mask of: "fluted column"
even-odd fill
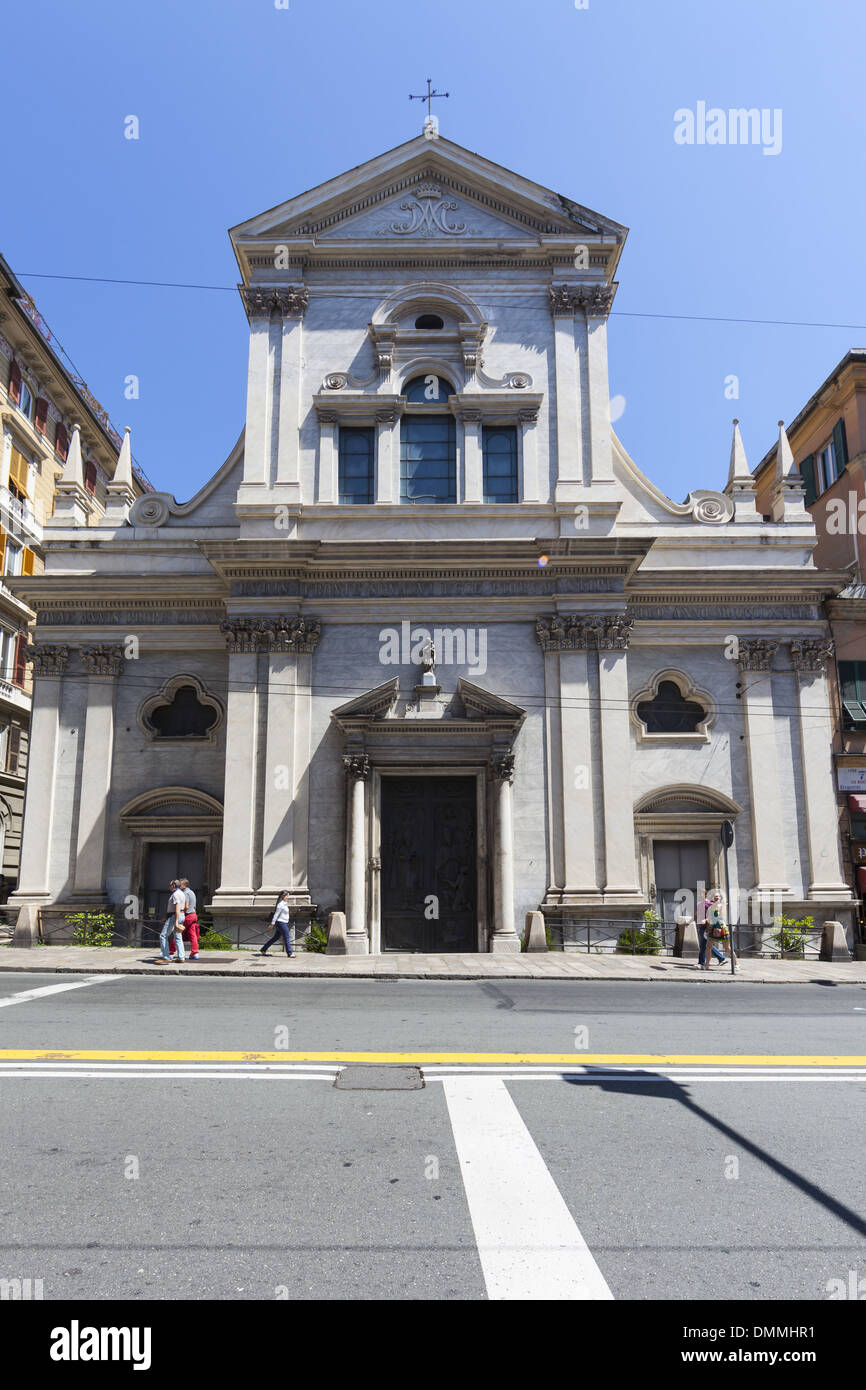
[[[87,675],[87,694],[73,891],[72,899],[96,903],[106,900],[105,876],[108,818],[108,801],[111,784],[114,734],[114,712],[117,680],[124,665],[123,649],[120,645],[102,644],[81,647],[80,655]]]
[[[10,899],[10,905],[48,902],[52,896],[51,855],[56,791],[56,770],[62,685],[69,655],[69,646],[39,644],[28,649],[33,663],[34,685],[30,722],[27,773],[18,887]]]
[[[512,783],[514,772],[514,754],[509,752],[494,755],[491,764],[493,803],[493,929],[488,947],[492,953],[511,953],[520,951],[520,940],[515,931],[513,818],[512,809]]]
[[[345,754],[344,761],[347,777],[347,816],[346,883],[347,949],[349,954],[368,954],[370,949],[366,905],[366,838],[365,789],[370,770],[369,757],[365,754]]]
[[[838,823],[838,809],[835,795],[831,713],[825,672],[834,647],[830,639],[799,639],[791,643],[792,662],[797,676],[801,751],[806,824],[809,849],[809,867],[807,896],[811,899],[838,898],[840,894],[847,896],[850,891],[844,879]]]
[[[772,699],[772,670],[773,658],[779,645],[776,639],[740,639],[738,644],[749,775],[755,881],[755,891],[768,894],[787,891],[788,887],[785,860],[781,798],[775,736],[775,715]]]

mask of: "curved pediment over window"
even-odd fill
[[[159,692],[144,702],[139,711],[138,718],[139,725],[152,742],[180,744],[201,743],[213,743],[224,718],[223,704],[214,696],[208,693],[201,681],[190,675],[176,675],[166,682]]]
[[[631,714],[638,731],[639,741],[670,740],[674,739],[705,742],[709,740],[709,728],[715,719],[715,708],[708,692],[698,689],[684,672],[669,669],[656,673],[647,687],[637,693],[631,701]]]

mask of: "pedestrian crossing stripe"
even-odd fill
[[[391,1064],[425,1066],[445,1065],[502,1066],[516,1067],[543,1064],[555,1066],[599,1067],[636,1066],[654,1067],[669,1066],[750,1067],[866,1067],[866,1055],[803,1055],[634,1053],[608,1054],[581,1052],[561,1053],[515,1053],[391,1051],[266,1051],[141,1050],[67,1049],[0,1049],[0,1061],[31,1061],[44,1062],[77,1061],[239,1063],[276,1063]]]

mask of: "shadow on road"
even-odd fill
[[[640,1087],[639,1096],[677,1102],[697,1118],[710,1125],[742,1148],[861,1235],[866,1237],[866,1220],[785,1163],[712,1114],[694,1101],[684,1085],[659,1076],[656,1081]],[[596,1088],[609,1093],[635,1096],[635,1088],[632,1082],[614,1080],[599,1074]],[[630,1075],[651,1078],[654,1073],[647,1071],[636,1071]],[[584,1086],[591,1083],[565,1078],[568,1084]]]

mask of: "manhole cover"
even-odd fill
[[[383,1065],[346,1066],[337,1075],[334,1086],[338,1089],[357,1090],[412,1090],[424,1088],[425,1084],[421,1069],[415,1066]]]

